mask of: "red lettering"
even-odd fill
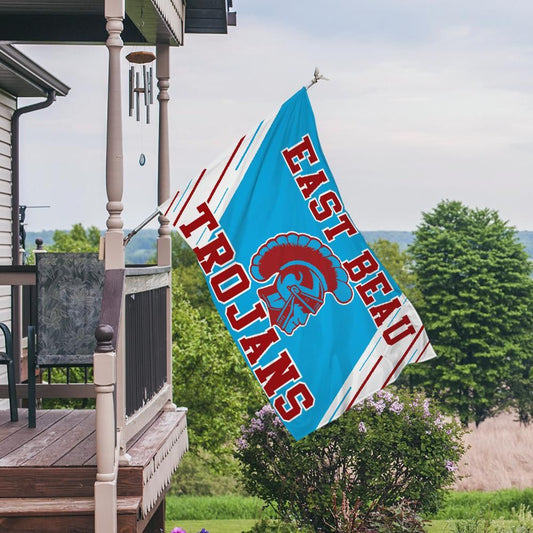
[[[262,320],[268,316],[262,303],[262,302],[257,302],[252,309],[238,318],[239,311],[235,303],[230,304],[225,311],[226,316],[230,324],[233,329],[239,331],[247,327],[257,320]]]
[[[234,263],[213,275],[209,280],[214,293],[219,302],[225,303],[248,290],[251,284],[250,280],[243,266],[239,263]]]
[[[375,299],[372,294],[380,291],[384,294],[390,293],[393,289],[385,275],[383,271],[380,271],[378,274],[365,283],[355,287],[366,306],[374,303]],[[370,292],[371,294],[367,294]]]
[[[412,325],[408,316],[404,315],[400,320],[392,325],[383,333],[383,337],[387,343],[387,344],[392,345],[398,342],[407,336],[415,333],[416,331],[414,326]],[[395,336],[392,335],[396,332]],[[405,329],[399,329],[403,327]]]
[[[398,298],[394,298],[394,299],[385,303],[374,306],[369,309],[371,315],[377,327],[380,327],[383,323],[390,315],[393,311],[401,307],[401,304]]]
[[[301,166],[299,162],[307,159],[311,165],[319,161],[310,138],[309,135],[305,135],[301,142],[292,147],[282,150],[282,154],[292,174],[294,175],[298,173],[302,170]]]
[[[323,221],[329,218],[334,212],[337,213],[341,212],[343,208],[340,200],[335,192],[330,190],[319,196],[318,201],[316,199],[312,199],[309,203],[309,208],[316,221]],[[317,205],[320,204],[321,208]]]
[[[358,233],[358,232],[354,225],[351,221],[346,213],[344,213],[339,216],[339,224],[331,228],[326,228],[323,232],[328,241],[330,242],[336,238],[340,234],[346,232],[348,236],[352,236]]]
[[[290,355],[287,350],[283,350],[278,357],[264,367],[255,368],[254,372],[266,393],[271,398],[278,390],[289,382],[299,379],[301,376]]]
[[[215,264],[223,266],[234,258],[235,253],[229,241],[223,231],[220,231],[215,237],[215,238],[202,247],[197,247],[193,249],[202,268],[206,274],[210,274]]]
[[[365,249],[359,256],[349,261],[343,262],[343,266],[347,271],[351,281],[356,283],[362,280],[363,278],[379,269],[379,264],[369,249]]]
[[[320,185],[329,181],[324,171],[325,170],[321,170],[314,174],[304,175],[297,177],[295,180],[303,196],[306,200],[313,194]]]
[[[270,327],[267,331],[257,335],[248,337],[242,337],[239,342],[250,365],[254,366],[267,350],[275,343],[281,339],[274,328]]]
[[[315,399],[304,382],[300,381],[287,390],[285,394],[285,398],[281,395],[276,397],[273,402],[275,408],[284,421],[291,421],[302,413],[302,407],[306,410],[312,407],[315,403]]]
[[[190,237],[193,232],[206,224],[208,229],[212,230],[216,229],[219,225],[217,220],[215,219],[208,206],[205,202],[196,207],[200,215],[200,216],[188,224],[184,224],[179,227],[180,230],[186,238]]]

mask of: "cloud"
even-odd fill
[[[422,215],[446,197],[474,206],[491,207],[521,229],[533,229],[529,198],[533,151],[519,148],[530,145],[533,131],[533,73],[532,36],[527,24],[533,14],[533,6],[521,0],[510,5],[499,0],[465,2],[408,0],[338,1],[327,4],[272,1],[268,3],[235,2],[239,26],[223,36],[187,35],[185,46],[171,50],[171,163],[173,188],[181,188],[209,162],[311,79],[315,65],[329,78],[310,91],[323,147],[347,207],[361,229],[414,229]],[[58,207],[39,223],[65,228],[78,221],[104,226],[106,218],[103,175],[107,63],[106,47],[33,47],[30,56],[72,87],[71,93],[47,111],[33,114],[24,127],[26,153],[38,155],[25,164],[23,180],[33,184],[33,176],[42,176],[40,195],[51,190]],[[125,226],[132,227],[151,212],[156,203],[157,115],[151,126],[139,126],[124,110]],[[71,195],[80,181],[85,210],[62,196]],[[140,168],[137,161],[141,151],[147,154],[147,166]],[[24,193],[33,202],[37,191],[32,184]],[[36,228],[37,215],[32,213],[28,223]]]

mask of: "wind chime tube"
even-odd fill
[[[144,103],[146,107],[148,104],[148,97],[147,88],[148,84],[147,75],[147,70],[146,65],[143,65],[143,77],[144,91],[143,89],[144,97]]]
[[[149,69],[149,93],[150,97],[149,100],[149,104],[152,105],[153,103],[153,70],[151,66]]]
[[[140,122],[140,94],[139,90],[140,84],[140,77],[138,72],[136,72],[135,75],[135,84],[136,90],[135,88],[136,103],[135,101],[136,107],[136,120]]]
[[[129,71],[129,117],[133,116],[134,104],[134,67],[132,66]]]

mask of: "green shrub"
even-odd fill
[[[455,478],[456,464],[464,450],[460,439],[464,430],[455,422],[444,420],[440,414],[431,408],[429,400],[417,395],[402,394],[397,396],[389,392],[380,391],[345,414],[335,421],[297,442],[289,434],[271,407],[267,406],[260,410],[243,429],[237,445],[236,457],[242,462],[244,483],[248,492],[275,506],[282,520],[295,521],[300,525],[311,525],[316,530],[335,531],[330,523],[335,520],[334,501],[344,498],[354,511],[365,517],[374,510],[393,510],[395,506],[405,506],[406,501],[411,502],[413,511],[435,512],[443,498],[445,487],[451,485]]]
[[[235,460],[227,461],[227,466],[222,473],[214,468],[213,464],[218,465],[212,453],[200,450],[198,453],[190,452],[185,455],[180,463],[179,467],[172,477],[170,493],[176,495],[207,496],[238,495],[247,496],[237,473],[237,464]],[[229,469],[230,463],[233,468]]]

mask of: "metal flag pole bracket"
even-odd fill
[[[142,229],[157,216],[161,213],[159,208],[156,210],[148,217],[130,232],[128,234],[124,239],[123,243],[125,247],[126,246],[134,235],[135,235]]]
[[[321,74],[320,75],[318,67],[315,67],[313,79],[311,81],[306,87],[307,90],[311,88],[314,85],[320,80],[322,79],[328,81],[329,81],[329,78],[327,78]]]

